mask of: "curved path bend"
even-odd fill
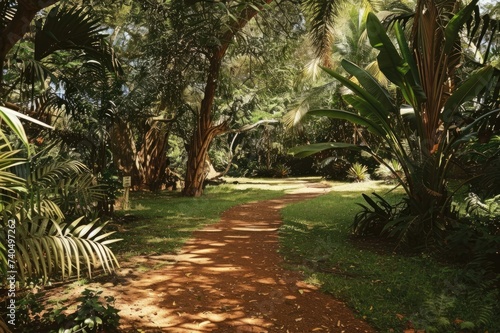
[[[194,233],[192,238],[178,255],[149,257],[149,264],[168,260],[173,264],[139,274],[131,270],[120,273],[120,283],[111,288],[116,294],[116,307],[120,309],[122,332],[153,332],[198,333],[204,332],[233,333],[257,332],[262,333],[301,333],[312,332],[369,333],[376,332],[370,326],[355,317],[346,305],[318,291],[316,287],[302,282],[300,273],[283,269],[283,261],[277,252],[279,244],[277,231],[281,224],[280,210],[286,205],[318,196],[328,190],[322,184],[310,184],[300,190],[277,199],[250,203],[234,207],[223,214],[221,221]]]

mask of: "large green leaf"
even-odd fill
[[[491,79],[494,73],[494,68],[491,66],[486,66],[470,75],[448,99],[445,104],[442,114],[442,119],[446,122],[450,121],[453,116],[464,103],[472,100],[477,97],[483,89],[491,83]]]
[[[334,149],[346,149],[358,151],[371,151],[365,146],[361,146],[353,144],[348,143],[334,142],[328,142],[326,143],[318,143],[314,144],[295,147],[289,150],[289,153],[296,157],[301,158],[309,156],[325,150]]]
[[[374,133],[383,137],[386,135],[386,131],[380,126],[378,124],[367,118],[351,112],[341,110],[329,109],[323,110],[313,110],[309,112],[310,115],[317,116],[324,116],[336,119],[341,119],[346,120],[358,125],[366,126],[369,131]]]
[[[370,94],[379,101],[382,106],[386,106],[380,110],[387,110],[387,115],[390,113],[396,113],[397,109],[393,104],[389,93],[386,89],[382,87],[376,79],[365,70],[361,68],[355,64],[349,61],[344,59],[341,63],[342,67],[350,74],[356,77],[356,78],[363,88]]]
[[[384,27],[374,13],[368,13],[366,26],[369,39],[372,46],[380,51],[377,60],[380,69],[389,80],[399,86],[404,85],[404,74],[405,76],[409,69],[408,63],[404,62],[389,38]]]
[[[448,23],[445,29],[445,38],[444,51],[447,55],[451,52],[458,39],[460,31],[466,22],[470,19],[473,12],[479,0],[472,0],[469,4],[457,13]]]
[[[398,44],[400,50],[404,60],[409,66],[409,71],[405,74],[404,79],[410,84],[408,85],[400,86],[405,97],[408,103],[409,103],[415,108],[417,108],[417,105],[422,102],[425,101],[426,97],[421,85],[418,68],[415,61],[414,56],[412,52],[406,39],[405,34],[399,22],[396,22],[394,27],[396,37]]]
[[[2,106],[0,106],[0,117],[19,138],[23,143],[27,147],[29,147],[29,143],[23,126],[19,118],[23,119],[44,127],[53,129],[52,127],[42,122],[35,119],[13,110]]]
[[[463,138],[469,135],[474,135],[472,134],[477,125],[491,117],[498,117],[499,112],[500,114],[500,109],[496,109],[482,115],[477,118],[471,123],[461,128],[460,129],[461,138],[459,140],[463,140]],[[457,139],[453,144],[453,145],[457,145]],[[469,141],[468,140],[468,139],[464,141],[465,142]]]
[[[373,107],[372,111],[377,111],[370,116],[377,116],[382,122],[386,119],[388,114],[387,107],[382,105],[380,101],[378,101],[376,97],[371,94],[361,86],[346,78],[336,72],[332,70],[327,68],[323,68],[323,70],[333,77],[339,81],[345,86],[351,90],[351,91],[365,100]],[[362,112],[366,110],[358,110]]]

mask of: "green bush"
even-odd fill
[[[358,162],[354,162],[348,170],[347,175],[347,177],[355,181],[356,182],[361,182],[368,181],[370,180],[370,176],[368,172],[368,167]]]
[[[120,317],[118,314],[119,310],[114,307],[114,298],[110,296],[106,296],[102,297],[102,291],[97,291],[85,289],[77,299],[78,305],[76,311],[68,314],[68,307],[48,308],[42,300],[43,293],[35,294],[31,292],[26,293],[16,301],[16,328],[15,332],[24,333],[44,332],[57,333],[63,333],[90,332],[94,333],[101,332],[117,332]],[[104,302],[100,299],[104,297]]]

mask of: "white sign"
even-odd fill
[[[123,178],[123,187],[131,187],[131,176],[126,176],[124,177]]]

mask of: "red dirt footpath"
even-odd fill
[[[315,287],[302,282],[300,273],[283,269],[283,261],[277,252],[279,245],[277,231],[281,224],[280,209],[291,203],[312,198],[324,192],[325,189],[307,189],[302,193],[290,194],[278,199],[251,203],[235,207],[225,212],[220,222],[193,234],[193,238],[178,255],[150,257],[146,263],[151,264],[160,260],[173,260],[174,264],[135,275],[133,269],[119,274],[120,283],[106,289],[106,294],[115,293],[117,308],[121,310],[121,331],[126,332],[172,332],[176,333],[227,332],[242,333],[246,332],[273,333],[339,332],[352,333],[376,332],[369,325],[357,318],[346,305],[319,291]]]

